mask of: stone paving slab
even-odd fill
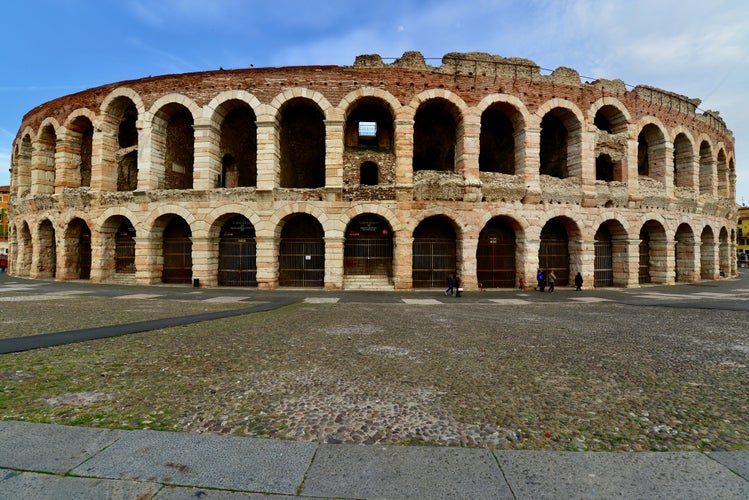
[[[74,499],[79,500],[122,499],[143,499],[152,498],[162,486],[158,483],[90,478],[64,477],[37,473],[25,472],[21,473],[14,471],[0,469],[0,499],[23,499],[46,500]]]
[[[737,474],[749,482],[749,451],[744,451],[740,452],[709,452],[707,455]]]
[[[0,421],[0,467],[32,471],[54,473],[66,473],[125,435],[127,431],[41,424],[13,421]]]
[[[647,453],[622,453],[515,451],[497,451],[495,454],[513,492],[518,499],[547,499],[570,498],[602,499],[619,498],[641,498],[670,500],[675,498],[741,500],[749,499],[749,482],[702,454],[679,452]]]
[[[441,447],[369,446],[339,444],[335,445],[321,445],[308,472],[302,494],[315,497],[356,498],[469,498],[473,499],[490,498],[514,498],[491,452],[485,449],[474,449]]]
[[[279,500],[283,499],[288,500],[299,497],[292,497],[285,495],[271,495],[259,493],[234,492],[228,491],[197,488],[176,487],[164,487],[153,500],[193,500],[197,499],[204,500]]]
[[[317,448],[316,443],[279,441],[244,437],[149,431],[132,431],[98,455],[71,472],[75,475],[104,478],[115,478],[158,482],[166,484],[269,493],[296,494]]]

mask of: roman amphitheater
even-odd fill
[[[353,65],[237,69],[151,77],[100,86],[48,102],[26,113],[13,146],[11,161],[11,274],[33,278],[143,284],[180,283],[196,286],[311,287],[330,289],[443,289],[448,272],[459,272],[467,289],[516,287],[520,276],[532,285],[537,269],[554,270],[562,286],[580,271],[587,287],[636,287],[646,283],[688,283],[736,275],[735,159],[733,135],[717,112],[697,110],[701,101],[648,86],[630,87],[620,80],[585,81],[572,69],[543,70],[531,60],[478,53],[449,53],[433,64],[416,51],[387,63],[378,55],[358,56]]]

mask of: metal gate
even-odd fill
[[[513,288],[515,285],[515,246],[514,242],[497,241],[493,242],[491,238],[484,240],[479,240],[477,252],[477,278],[479,283],[486,288]]]
[[[115,242],[115,272],[130,274],[135,273],[135,242],[133,238],[128,235],[121,236],[117,235]]]
[[[564,286],[569,283],[569,253],[567,240],[550,239],[542,239],[540,243],[539,256],[539,266],[547,275],[549,271],[554,271],[557,280],[555,285]]]
[[[190,237],[178,236],[164,237],[163,248],[164,264],[162,274],[162,280],[164,283],[177,284],[190,284],[192,276],[192,261],[191,257],[192,243]]]
[[[324,286],[325,261],[324,256],[324,241],[316,238],[308,239],[287,238],[280,241],[279,286],[304,287],[320,287]]]
[[[611,241],[595,241],[594,282],[594,287],[610,287],[614,285],[613,276],[613,254]]]
[[[649,271],[649,265],[650,251],[649,242],[646,240],[641,240],[639,247],[639,265],[638,282],[641,284],[646,283],[650,283],[651,279]]]
[[[412,284],[413,288],[437,288],[446,287],[448,274],[456,271],[456,245],[454,240],[425,238],[414,240],[413,249]]]
[[[219,253],[218,286],[238,286],[257,287],[256,253],[256,243],[254,239],[248,238],[230,238],[222,237],[219,244]]]
[[[392,266],[393,250],[392,239],[388,238],[348,238],[345,243],[344,252],[344,272],[348,275],[379,275],[392,277]]]

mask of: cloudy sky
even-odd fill
[[[749,204],[749,2],[742,0],[442,0],[329,0],[322,2],[290,0],[259,1],[243,0],[11,0],[4,2],[0,24],[0,185],[9,184],[10,148],[25,112],[50,99],[107,83],[155,75],[227,68],[320,64],[351,65],[357,55],[377,53],[385,57],[400,57],[404,51],[418,50],[436,66],[444,53],[474,51],[531,59],[545,69],[569,66],[588,78],[619,78],[629,85],[646,84],[702,100],[700,110],[718,110],[736,137],[737,200]]]

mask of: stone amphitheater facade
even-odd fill
[[[562,286],[580,271],[586,287],[697,282],[736,274],[735,154],[732,134],[716,111],[697,111],[700,101],[648,86],[627,87],[621,80],[582,81],[577,71],[561,67],[549,73],[530,60],[477,53],[450,53],[432,67],[419,52],[409,52],[388,64],[378,55],[359,55],[352,66],[314,66],[225,70],[152,77],[106,85],[49,101],[26,114],[13,145],[11,164],[11,273],[18,276],[146,284],[183,283],[198,286],[308,287],[401,289],[444,288],[448,272],[460,273],[465,289],[516,287],[521,277],[532,286],[537,269],[554,270]]]

